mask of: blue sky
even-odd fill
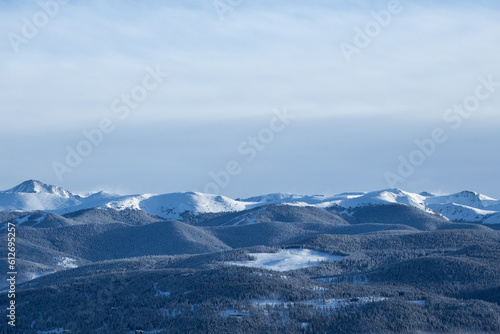
[[[447,193],[468,189],[499,198],[500,87],[479,89],[488,95],[464,117],[447,110],[471,100],[482,81],[500,82],[498,59],[500,51],[499,5],[492,1],[468,2],[400,1],[397,12],[390,13],[391,1],[239,1],[219,1],[231,9],[220,16],[211,1],[68,1],[54,5],[55,0],[0,2],[0,72],[1,121],[0,126],[0,189],[6,189],[31,177],[78,192],[103,189],[125,193],[217,190],[220,194],[237,197],[273,192],[318,193],[327,194],[398,187],[409,191]],[[423,153],[415,141],[427,142],[435,129],[441,129],[447,139],[436,144],[431,154]],[[284,112],[294,116],[278,132],[270,128],[277,111]],[[95,133],[103,121],[113,128],[89,146],[84,132]],[[68,151],[79,147],[91,152],[71,167],[67,162]],[[402,159],[419,158],[410,175],[398,173]],[[367,45],[355,44],[358,31],[369,34]],[[26,24],[35,24],[36,32],[26,36]],[[226,168],[233,161],[239,165],[230,175]],[[358,49],[346,58],[345,45]],[[389,11],[390,18],[380,22],[375,19]],[[399,177],[395,183],[388,182],[387,174]],[[127,105],[124,95],[138,97]],[[157,82],[150,74],[160,72]],[[259,141],[252,147],[252,136]]]

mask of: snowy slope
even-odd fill
[[[4,211],[9,210],[29,211],[42,210],[40,211],[56,210],[67,207],[70,207],[81,204],[80,197],[74,195],[62,188],[48,185],[36,180],[28,180],[11,189],[0,192],[0,210]]]
[[[454,221],[475,222],[482,221],[486,217],[490,215],[495,214],[495,211],[490,211],[476,208],[464,205],[453,203],[447,203],[445,204],[430,204],[429,208],[441,214],[446,217],[450,220]]]
[[[75,195],[60,187],[49,185],[37,180],[28,180],[20,184],[15,187],[5,191],[5,193],[33,193],[38,194],[42,193],[55,195],[59,197],[69,198]]]
[[[484,219],[483,224],[500,224],[500,212],[496,212],[496,213]]]
[[[492,224],[500,222],[500,201],[478,193],[469,191],[465,191],[454,194],[443,196],[435,196],[427,192],[420,193],[420,194],[408,192],[395,188],[363,193],[359,192],[345,193],[333,196],[326,196],[318,195],[312,196],[288,194],[272,194],[254,197],[243,200],[245,201],[250,200],[262,203],[280,203],[292,205],[309,205],[321,208],[326,208],[334,206],[347,209],[359,207],[393,204],[399,204],[411,206],[430,213],[436,212],[453,221],[472,222],[482,222]]]
[[[470,207],[481,209],[485,209],[491,206],[500,204],[500,201],[478,193],[470,191],[462,191],[454,194],[442,196],[438,196],[430,197],[426,198],[426,204],[444,204],[453,203]]]
[[[63,214],[91,208],[112,208],[117,210],[132,209],[140,210],[169,219],[181,219],[181,214],[187,211],[195,213],[212,213],[242,211],[253,207],[259,203],[238,201],[222,196],[191,192],[185,193],[175,193],[158,195],[150,194],[128,195],[120,195],[103,192],[99,192],[86,196],[75,195],[62,188],[45,184],[39,181],[29,180],[11,189],[0,192],[0,211],[46,211]]]
[[[396,204],[397,203],[413,206],[423,210],[425,209],[425,201],[426,197],[418,194],[409,193],[399,189],[388,189],[378,191],[362,193],[363,192],[344,193],[332,196],[316,195],[312,196],[291,194],[272,194],[253,197],[243,200],[257,202],[261,204],[276,204],[276,203],[300,205],[308,204],[314,206],[323,208],[335,205],[348,208],[371,205]]]
[[[250,261],[238,261],[226,262],[226,264],[260,268],[262,269],[280,271],[286,271],[295,270],[312,266],[317,266],[324,262],[329,262],[340,261],[344,259],[344,256],[333,255],[308,249],[288,249],[273,253],[249,253],[254,259]]]
[[[425,210],[425,197],[418,194],[411,193],[398,189],[387,189],[385,190],[377,191],[365,193],[361,195],[345,195],[340,199],[336,199],[332,201],[322,203],[322,206],[329,205],[337,205],[345,208],[349,208],[372,205],[402,204],[415,207],[422,210]]]
[[[146,199],[141,200],[139,204],[140,209],[152,214],[168,219],[180,219],[183,212],[204,213],[232,212],[237,211],[242,211],[253,207],[257,203],[237,201],[224,196],[213,195],[194,192],[186,193],[174,193],[161,195],[151,196]]]
[[[468,191],[463,191],[455,194],[441,196],[427,197],[425,202],[429,208],[453,221],[474,222],[481,222],[487,224],[496,224],[500,223],[500,217],[498,213],[500,210],[500,201],[476,192]]]
[[[320,195],[304,195],[279,193],[257,196],[245,199],[233,199],[223,196],[194,192],[162,194],[158,195],[152,194],[122,195],[100,192],[85,196],[76,195],[62,188],[34,180],[28,180],[10,189],[0,192],[0,211],[45,211],[63,214],[91,208],[112,208],[118,210],[132,209],[139,210],[168,219],[182,219],[183,212],[190,212],[195,214],[202,213],[237,212],[271,204],[280,204],[298,206],[310,206],[325,209],[333,206],[348,209],[359,207],[398,204],[410,206],[431,213],[436,212],[453,221],[495,223],[500,223],[500,201],[475,192],[466,191],[444,196],[435,196],[429,193],[416,194],[399,189],[388,189],[370,192],[362,192],[344,193],[332,196]]]
[[[42,182],[34,180],[30,180],[24,182],[17,186],[8,190],[0,192],[0,211],[47,211],[62,214],[95,207],[104,207],[107,203],[123,198],[123,196],[101,192],[86,196],[76,195],[62,188],[46,184]]]

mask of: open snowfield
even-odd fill
[[[264,269],[278,271],[284,271],[295,270],[308,267],[320,265],[321,262],[330,261],[339,261],[345,258],[342,256],[338,256],[307,249],[287,249],[276,253],[250,253],[250,255],[256,259],[249,261],[237,261],[227,262],[228,264],[259,268]]]

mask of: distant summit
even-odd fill
[[[49,194],[56,195],[60,197],[68,198],[74,196],[73,194],[66,190],[60,187],[46,184],[40,181],[36,180],[28,180],[8,190],[4,191],[6,193],[33,193],[40,194],[44,193]]]
[[[453,203],[455,204],[464,205],[480,209],[484,209],[492,205],[498,204],[500,202],[497,200],[492,198],[476,192],[466,190],[454,194],[441,196],[437,196],[433,198],[429,198],[427,201],[428,204],[449,204]]]

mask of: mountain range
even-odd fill
[[[145,213],[169,220],[183,220],[186,215],[212,214],[242,212],[248,210],[271,205],[283,205],[316,208],[352,217],[353,212],[362,208],[384,205],[403,205],[436,215],[452,222],[491,224],[500,224],[500,201],[472,191],[464,191],[450,195],[438,196],[426,192],[418,194],[398,189],[388,189],[370,192],[360,192],[344,193],[332,196],[322,195],[303,195],[279,193],[257,196],[244,199],[232,199],[228,197],[194,192],[159,194],[118,195],[101,191],[85,196],[74,194],[65,189],[35,180],[28,180],[10,189],[0,192],[0,211],[21,211],[25,212],[40,211],[62,215],[88,209],[140,210]]]
[[[334,333],[500,332],[500,304],[500,201],[475,192],[466,191],[444,196],[393,189],[325,195],[271,194],[236,199],[198,192],[124,195],[100,192],[80,196],[62,188],[34,180],[29,180],[0,193],[0,234],[15,236],[17,329],[25,333],[288,333]],[[0,310],[7,310],[10,285],[6,273],[10,272],[8,247],[0,247]]]

